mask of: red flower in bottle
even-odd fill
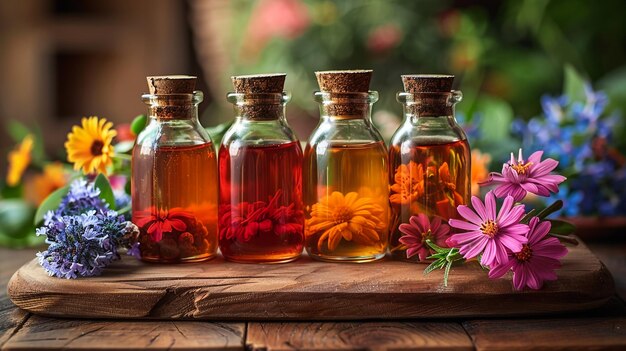
[[[219,222],[220,232],[220,238],[230,240],[234,239],[240,242],[247,242],[256,236],[273,233],[278,236],[298,234],[303,232],[303,214],[301,210],[296,209],[294,203],[287,206],[276,206],[282,192],[280,189],[270,200],[269,203],[262,201],[257,201],[253,203],[246,202],[242,202],[237,205],[225,205],[220,207],[220,218]]]
[[[150,236],[153,241],[158,242],[162,240],[164,233],[169,233],[175,230],[183,233],[188,227],[188,222],[194,219],[194,216],[190,213],[179,208],[173,208],[168,210],[160,210],[146,211],[141,215],[141,219],[137,220],[136,225],[141,228],[147,227],[146,231]]]

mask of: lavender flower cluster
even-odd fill
[[[543,96],[541,102],[544,115],[527,121],[518,120],[513,125],[513,132],[521,137],[523,147],[528,150],[544,150],[546,155],[559,160],[561,173],[569,175],[570,184],[561,188],[561,192],[553,196],[553,199],[563,200],[565,204],[563,214],[568,216],[597,214],[602,215],[626,215],[626,170],[622,159],[615,149],[611,148],[613,132],[620,120],[617,114],[606,115],[608,100],[604,93],[593,90],[590,85],[586,85],[584,102],[565,95],[557,97]]]
[[[106,266],[120,258],[118,250],[124,247],[129,247],[136,239],[138,232],[137,227],[116,212],[109,209],[106,203],[99,198],[100,191],[92,184],[80,178],[72,183],[68,192],[57,209],[46,214],[43,226],[36,230],[37,235],[46,236],[46,241],[49,245],[48,249],[37,254],[39,262],[49,275],[68,279],[80,277],[99,275]]]

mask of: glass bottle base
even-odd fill
[[[263,256],[251,255],[243,256],[245,255],[235,257],[229,256],[224,256],[225,260],[236,263],[251,264],[278,264],[292,262],[300,258],[300,254],[296,255],[285,255]]]
[[[359,263],[363,263],[375,261],[379,260],[385,257],[385,253],[375,254],[377,255],[359,256],[332,256],[309,253],[308,254],[311,258],[319,261],[330,262],[344,262]]]
[[[191,257],[180,258],[173,260],[165,260],[161,258],[157,257],[151,258],[153,257],[141,257],[141,261],[149,263],[164,263],[168,264],[183,263],[194,263],[206,261],[214,259],[218,255],[215,253],[213,254],[207,254],[199,255]]]

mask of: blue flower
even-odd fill
[[[90,183],[83,179],[78,179],[71,183],[68,194],[64,197],[59,207],[54,211],[56,215],[78,215],[91,210],[102,212],[108,210],[108,205],[100,197],[100,190],[92,183]]]

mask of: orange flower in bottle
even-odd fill
[[[310,235],[324,230],[318,241],[318,250],[322,247],[324,243],[328,240],[328,249],[332,251],[336,249],[342,239],[364,245],[373,245],[381,240],[378,231],[383,230],[386,224],[381,219],[384,213],[384,209],[370,198],[366,197],[361,197],[355,192],[350,192],[344,196],[341,192],[334,191],[331,195],[323,197],[320,202],[314,204],[311,213],[311,218],[307,220],[307,234]]]
[[[390,189],[392,193],[390,200],[392,204],[397,204],[401,205],[408,204],[415,200],[424,193],[424,175],[423,166],[412,161],[410,161],[408,165],[401,164],[396,170],[394,178],[395,182]]]

